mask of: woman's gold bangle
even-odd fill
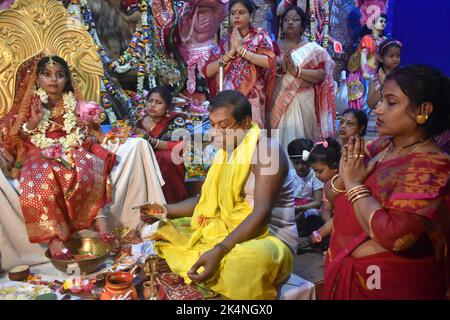
[[[227,51],[226,56],[228,56],[231,60],[235,59],[235,56],[230,56]]]
[[[335,183],[336,179],[339,178],[339,174],[336,174],[331,180],[331,187],[333,192],[337,194],[340,194],[346,192],[345,188],[344,190],[342,190],[337,188],[334,183]]]
[[[347,198],[348,197],[351,197],[356,194],[360,192],[367,191],[368,191],[370,190],[366,187],[362,187],[362,186],[356,189],[351,190],[351,193],[350,191],[346,193]]]
[[[231,61],[226,62],[224,59],[224,55],[222,55],[219,60],[220,61],[225,65],[226,65]]]
[[[365,189],[369,190],[368,189],[365,185],[361,184],[362,185],[358,185],[354,187],[347,191],[347,197],[351,195],[357,191],[364,189]]]
[[[352,194],[347,196],[348,199],[350,200],[357,196],[361,194],[368,193],[369,193],[371,192],[367,189],[364,189],[357,191]]]
[[[241,50],[240,51],[240,56],[243,57],[244,57],[247,51],[247,49],[243,46]]]
[[[369,193],[365,193],[357,195],[356,197],[352,198],[352,200],[350,201],[352,205],[358,200],[362,198],[368,197],[371,196],[370,191]]]

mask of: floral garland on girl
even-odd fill
[[[78,120],[76,113],[77,102],[72,92],[63,93],[64,118],[63,129],[66,135],[56,139],[48,138],[46,135],[47,131],[51,124],[51,111],[43,107],[43,117],[36,128],[32,131],[28,130],[25,122],[22,128],[25,132],[29,134],[31,143],[38,148],[42,149],[42,154],[44,157],[54,159],[62,163],[69,168],[71,167],[71,157],[70,150],[74,147],[82,144],[85,139],[86,129],[83,127],[78,126]],[[39,96],[42,103],[48,103],[48,95],[41,87],[34,92]]]

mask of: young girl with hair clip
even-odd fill
[[[319,209],[322,202],[323,183],[316,177],[314,172],[311,168],[307,161],[309,156],[309,154],[314,145],[312,141],[308,139],[296,139],[289,143],[288,148],[288,152],[293,168],[292,170],[295,170],[294,179],[294,202],[296,217],[298,231],[300,237],[306,237],[310,235],[313,230],[307,225],[313,220],[320,220],[321,222]]]
[[[401,58],[402,43],[393,39],[387,39],[381,43],[378,51],[379,59],[379,69],[375,76],[370,82],[367,100],[367,104],[370,109],[373,110],[377,107],[381,99],[381,91],[386,77],[399,66]],[[379,136],[376,126],[376,116],[371,110],[368,115],[368,124],[366,138],[367,141],[375,141]]]
[[[327,138],[326,140],[318,142],[312,150],[308,158],[308,162],[314,171],[317,178],[324,184],[324,190],[321,210],[322,226],[313,232],[309,238],[309,242],[312,244],[317,244],[322,243],[321,248],[322,250],[326,250],[328,240],[327,242],[322,240],[331,233],[332,225],[332,212],[333,210],[332,203],[328,201],[334,191],[333,182],[333,178],[337,177],[341,152],[341,147],[339,143],[332,138]]]

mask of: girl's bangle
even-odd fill
[[[335,182],[338,177],[339,179],[339,174],[336,174],[331,180],[331,185],[332,191],[336,194],[340,194],[346,192],[346,190],[339,189],[335,186]]]

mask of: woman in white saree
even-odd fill
[[[282,19],[284,39],[279,41],[279,45],[281,52],[280,67],[274,95],[270,118],[270,128],[275,129],[272,134],[287,151],[287,145],[293,140],[300,138],[310,139],[314,141],[323,138],[334,135],[335,106],[334,101],[334,85],[332,75],[334,64],[327,51],[314,42],[307,42],[303,37],[307,22],[307,17],[302,9],[292,6],[287,9]]]

